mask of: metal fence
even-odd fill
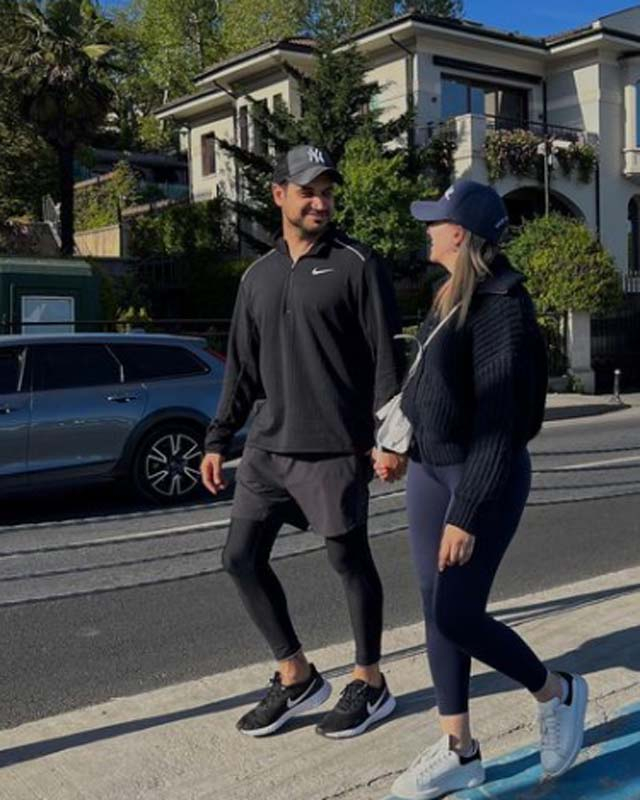
[[[605,315],[593,316],[591,322],[592,363],[596,376],[596,391],[609,391],[612,385],[614,369],[621,369],[621,391],[640,390],[640,308],[631,308],[627,310]]]
[[[207,341],[209,347],[221,353],[226,353],[231,323],[231,319],[195,318],[174,318],[158,319],[133,318],[129,319],[47,322],[29,322],[0,320],[0,334],[17,334],[55,333],[57,328],[61,333],[66,333],[71,328],[74,333],[134,333],[139,332],[202,337]],[[565,324],[564,316],[560,314],[540,314],[539,321],[548,348],[549,370],[550,377],[566,373],[567,366]],[[402,320],[403,330],[415,333],[424,319],[424,315],[405,316]]]
[[[547,346],[548,370],[550,378],[565,375],[568,367],[566,329],[566,315],[559,313],[540,313],[537,319]]]

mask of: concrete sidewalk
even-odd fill
[[[548,393],[546,401],[545,421],[551,421],[596,416],[622,410],[626,408],[640,406],[640,393],[621,394],[619,403],[610,395],[587,395],[571,393]]]
[[[321,712],[316,711],[295,720],[277,736],[255,741],[237,734],[235,720],[259,698],[274,667],[268,662],[133,697],[124,698],[0,732],[0,796],[1,800],[338,800],[378,800],[386,796],[393,779],[419,751],[438,736],[433,692],[424,654],[421,624],[385,632],[386,676],[398,700],[398,709],[390,720],[355,740],[329,741],[313,733]],[[478,664],[472,679],[472,711],[476,732],[489,765],[487,785],[478,790],[457,795],[461,798],[596,800],[640,797],[640,567],[496,604],[491,610],[516,628],[552,667],[580,671],[588,678],[591,692],[586,743],[576,768],[556,781],[542,783],[537,757],[534,703],[526,692]],[[344,643],[310,654],[317,665],[333,682],[335,699],[348,678],[353,645]]]

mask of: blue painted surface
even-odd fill
[[[458,800],[559,800],[640,800],[640,703],[621,710],[612,720],[587,730],[583,749],[577,763],[569,772],[557,779],[543,781],[537,748],[532,747],[524,748],[487,763],[487,778],[485,784],[477,789],[457,793],[453,796]]]
[[[640,800],[640,703],[622,709],[613,719],[585,731],[584,745],[576,765],[564,775],[555,779],[543,780],[537,747],[527,747],[514,751],[503,757],[486,762],[486,782],[479,788],[460,792],[449,796],[450,800]],[[398,800],[389,795],[385,800]]]

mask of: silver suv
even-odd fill
[[[32,489],[63,483],[68,484],[87,479],[128,478],[139,493],[156,502],[169,503],[192,497],[200,487],[199,465],[203,452],[204,431],[217,406],[224,372],[223,358],[207,348],[206,340],[168,335],[128,333],[0,336],[0,490]]]

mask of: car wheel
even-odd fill
[[[177,503],[192,498],[201,490],[200,463],[203,457],[203,433],[196,428],[184,423],[173,423],[160,426],[145,437],[139,446],[133,462],[133,482],[138,492],[148,499],[161,504]]]

